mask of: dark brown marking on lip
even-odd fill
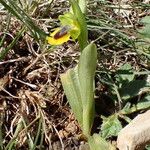
[[[59,31],[54,35],[54,39],[58,39],[62,37],[68,33],[69,29],[69,27],[67,26],[63,26],[60,31]]]

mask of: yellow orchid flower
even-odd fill
[[[62,27],[57,28],[53,31],[55,32],[50,33],[50,36],[47,36],[46,39],[47,40],[49,44],[54,45],[60,45],[66,42],[72,38],[73,40],[77,39],[80,33],[80,29],[78,23],[78,22],[74,16],[74,15],[70,13],[65,13],[67,14],[61,15],[60,14],[59,19],[62,25]]]

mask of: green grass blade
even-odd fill
[[[17,126],[13,137],[9,142],[6,147],[5,150],[12,150],[13,145],[14,147],[15,141],[17,139],[18,135],[22,129],[23,128],[23,124],[22,119],[21,117],[19,121],[18,120],[18,125]]]
[[[67,73],[61,74],[61,81],[66,95],[73,112],[74,112],[75,116],[82,127],[82,104],[80,90],[80,86],[78,77],[77,68],[73,68],[75,69],[71,69],[66,72]]]
[[[26,134],[28,138],[28,142],[29,150],[31,150],[33,146],[33,140],[32,140],[30,132],[27,131],[29,130],[25,130]],[[23,123],[24,127],[24,129],[27,128],[26,122],[24,118],[22,118]]]
[[[34,38],[38,40],[40,38],[44,40],[45,40],[46,36],[45,32],[38,27],[29,16],[28,14],[15,3],[11,1],[9,2],[13,9],[17,11],[16,12],[20,14],[20,18],[29,29],[30,31],[34,36]]]
[[[87,135],[86,136],[90,135],[90,133],[94,118],[94,104],[95,106],[94,99],[94,86],[93,86],[95,74],[97,59],[97,49],[95,45],[96,44],[91,43],[83,50],[81,55],[80,57],[78,69],[79,76],[80,86],[81,97],[83,105],[83,134]]]
[[[46,36],[46,33],[42,30],[36,25],[35,24],[25,11],[20,8],[14,1],[8,1],[8,3],[5,2],[7,1],[1,0],[0,1],[0,3],[11,13],[15,16],[21,21],[22,21],[25,26],[29,29],[35,39],[38,40],[40,39],[45,40]]]
[[[3,127],[2,129],[4,118],[4,112],[3,110],[0,114],[0,150],[4,149],[3,148]]]
[[[30,29],[30,26],[27,24],[27,22],[24,20],[25,17],[22,15],[22,12],[19,12],[16,10],[18,6],[16,8],[14,8],[14,5],[11,5],[12,2],[10,0],[8,4],[4,1],[3,0],[0,0],[0,2],[9,12],[12,13],[13,15],[16,16],[16,18],[18,18],[20,21],[22,21],[29,29],[34,36],[34,32]],[[10,4],[8,5],[8,4]],[[13,2],[14,3],[14,2]],[[36,36],[36,35],[35,35]],[[37,37],[36,37],[37,38]]]
[[[38,130],[37,131],[36,137],[34,143],[34,145],[32,149],[33,150],[35,149],[39,138],[41,133],[42,125],[42,118],[39,118]]]
[[[42,122],[41,136],[40,141],[39,149],[42,149],[43,144],[44,140],[44,127],[42,126],[44,126]]]
[[[0,54],[0,61],[4,58],[9,51],[16,43],[19,39],[24,31],[25,31],[25,27],[24,26],[21,30],[13,40],[7,48],[2,50]]]

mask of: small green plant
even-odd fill
[[[95,111],[94,92],[95,90],[94,83],[97,60],[97,50],[96,46],[92,41],[89,45],[88,42],[88,38],[87,25],[86,23],[84,14],[81,12],[86,9],[81,10],[79,4],[76,0],[70,0],[71,8],[71,13],[67,13],[58,17],[61,23],[61,27],[60,28],[56,28],[54,32],[52,33],[46,38],[49,44],[58,45],[59,45],[67,41],[69,41],[71,36],[73,40],[77,39],[79,43],[81,53],[80,57],[79,62],[75,68],[70,69],[65,73],[60,76],[63,87],[68,100],[72,110],[73,111],[76,118],[80,125],[83,132],[83,134],[89,143],[90,146],[92,150],[93,150],[93,143],[94,145],[95,150],[103,150],[104,147],[106,147],[111,150],[111,149],[115,149],[112,145],[108,143],[102,138],[100,134],[95,134],[91,137],[91,131],[95,115]],[[86,6],[84,4],[82,8]]]
[[[88,141],[91,149],[100,150],[106,149],[111,150],[115,149],[112,145],[106,142],[100,135],[101,134],[95,134],[91,137],[91,130],[93,123],[95,115],[95,110],[94,93],[95,89],[94,84],[95,73],[97,61],[97,49],[95,44],[91,42],[92,43],[88,44],[87,31],[87,27],[84,16],[78,4],[75,0],[70,0],[74,16],[76,17],[80,28],[80,34],[78,37],[80,48],[81,53],[78,65],[76,67],[69,70],[65,73],[61,75],[61,81],[66,95],[70,105],[82,129],[83,133],[83,134]]]
[[[69,70],[64,74],[61,75],[61,79],[65,92],[70,103],[72,109],[75,114],[75,115],[81,126],[83,131],[83,133],[86,137],[90,136],[90,134],[93,122],[94,116],[94,88],[93,86],[95,73],[97,57],[97,52],[96,47],[94,43],[92,43],[88,45],[87,42],[87,28],[84,17],[76,1],[70,1],[73,11],[74,15],[79,25],[80,31],[80,33],[78,37],[79,45],[80,45],[81,55],[79,60],[79,64],[73,69]]]
[[[129,65],[128,63],[123,65],[117,70],[115,74],[115,77],[112,81],[112,79],[107,72],[108,78],[107,77],[105,81],[102,81],[109,86],[111,100],[115,103],[119,105],[118,110],[113,114],[107,117],[101,116],[102,119],[101,132],[102,137],[106,139],[113,136],[117,136],[119,132],[122,128],[122,123],[120,122],[120,118],[124,119],[128,124],[131,120],[128,116],[128,115],[136,112],[142,110],[146,110],[150,108],[150,94],[149,96],[150,89],[150,85],[146,78],[144,79],[139,79],[136,77],[142,74],[148,77],[148,72],[135,72],[130,64]]]
[[[150,16],[148,16],[144,17],[141,21],[142,24],[144,24],[144,28],[140,30],[139,31],[140,35],[141,34],[143,38],[149,38],[150,40]]]
[[[150,145],[147,145],[146,148],[146,150],[150,150]]]
[[[145,57],[148,58],[148,64],[150,61],[150,17],[148,16],[145,17],[141,19],[141,23],[143,26],[143,28],[139,30],[138,29],[139,37],[142,37],[135,43],[136,51],[141,55],[147,56]]]

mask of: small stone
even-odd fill
[[[149,144],[150,144],[150,110],[144,113],[139,115],[132,120],[126,127],[122,129],[118,135],[117,144],[117,148],[118,146],[119,150],[144,150],[146,145]]]

